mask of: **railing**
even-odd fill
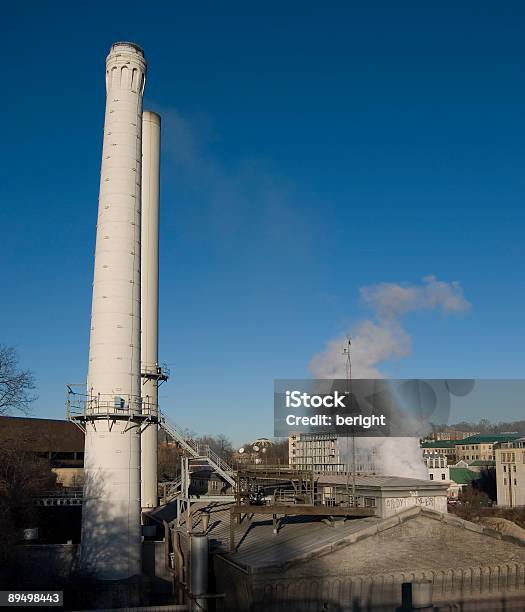
[[[83,490],[81,487],[77,488],[74,488],[70,488],[56,489],[53,490],[43,491],[34,496],[36,498],[83,498]]]
[[[283,504],[287,505],[294,504],[309,505],[322,504],[322,495],[314,493],[312,497],[312,492],[305,492],[301,493],[296,491],[293,489],[278,489],[274,492],[273,499],[273,504]]]
[[[327,496],[322,492],[316,490],[313,494],[311,491],[303,492],[297,491],[293,489],[276,489],[271,500],[266,500],[266,504],[301,505],[317,506],[322,505],[335,507],[362,508],[376,508],[376,498],[367,496],[355,496],[349,495],[346,499],[342,499],[341,496],[333,497]]]
[[[225,461],[206,444],[202,444],[195,440],[187,436],[186,432],[178,425],[169,421],[163,413],[159,412],[160,419],[159,423],[172,438],[177,441],[184,450],[193,457],[197,459],[204,458],[212,468],[222,476],[231,486],[235,485],[234,475],[233,470],[229,464]]]
[[[126,395],[121,396],[100,394],[94,395],[88,395],[74,391],[73,387],[84,388],[79,385],[68,385],[67,405],[67,418],[77,424],[83,429],[83,421],[93,417],[113,417],[117,416],[127,418],[150,416],[158,417],[160,426],[192,457],[198,459],[203,459],[233,487],[235,484],[233,468],[206,444],[202,444],[188,436],[186,432],[178,425],[169,421],[163,413],[159,411],[157,405],[149,404],[147,399],[138,396]]]
[[[144,378],[152,379],[156,380],[160,383],[167,381],[170,376],[170,371],[168,367],[164,364],[153,363],[155,364],[141,364],[141,376]]]
[[[179,494],[181,490],[182,481],[181,477],[173,481],[164,482],[160,482],[159,485],[163,488],[163,492],[162,496],[165,502],[168,502]]]
[[[68,392],[66,406],[68,420],[83,419],[91,417],[121,417],[128,418],[157,416],[158,406],[139,396],[127,394],[120,395],[114,394],[98,394],[90,395],[72,390],[77,385],[67,385]]]
[[[75,488],[65,488],[67,489],[59,490],[61,489],[40,492],[38,495],[33,496],[33,504],[36,506],[57,506],[64,507],[81,506],[83,502],[83,490]]]

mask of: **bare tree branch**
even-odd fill
[[[14,348],[3,345],[0,345],[0,415],[5,415],[14,412],[28,413],[32,402],[36,399],[36,395],[34,394],[35,386],[34,376],[30,370],[22,370],[19,365],[17,353]]]

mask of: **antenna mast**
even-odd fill
[[[347,338],[347,343],[343,350],[343,353],[346,357],[346,387],[345,391],[348,398],[348,406],[351,412],[353,405],[352,382],[351,349],[351,339],[349,335]],[[352,505],[356,507],[356,454],[355,431],[354,427],[352,427],[352,463],[351,467],[352,475]],[[348,487],[348,473],[347,475],[347,489]]]

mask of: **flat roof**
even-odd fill
[[[514,434],[495,434],[477,435],[471,436],[455,442],[456,445],[473,444],[489,444],[499,442],[508,442],[513,441],[520,438],[520,434],[516,433]]]
[[[441,440],[437,441],[431,440],[433,441],[429,441],[421,442],[420,447],[423,448],[448,448],[453,449],[458,441],[450,440]]]
[[[0,416],[0,446],[5,447],[13,447],[20,450],[31,452],[84,452],[85,434],[71,421],[25,417]]]
[[[384,475],[356,475],[355,480],[357,487],[366,488],[381,488],[389,489],[393,488],[404,489],[435,488],[439,485],[442,489],[442,483],[428,480]],[[353,481],[353,477],[342,474],[320,474],[317,479],[318,484],[325,485],[346,485],[348,482],[351,487]]]

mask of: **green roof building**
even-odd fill
[[[495,460],[495,456],[494,445],[500,443],[511,442],[521,436],[516,433],[511,434],[483,434],[471,436],[462,440],[455,441],[456,453],[457,460],[464,460],[470,463],[474,461],[491,461]]]

